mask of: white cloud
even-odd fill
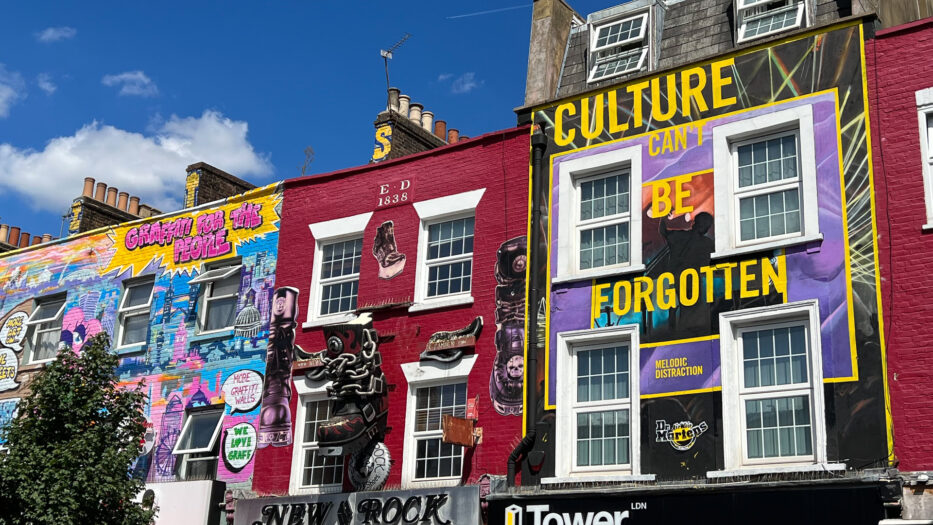
[[[156,85],[143,71],[138,70],[125,72],[113,75],[105,75],[102,79],[102,84],[109,86],[120,86],[119,95],[129,95],[147,97],[152,97],[158,95],[158,89]]]
[[[450,73],[443,73],[439,75],[437,79],[438,82],[444,82],[452,78],[454,75]]]
[[[8,71],[4,64],[0,63],[0,118],[8,117],[11,106],[26,97],[25,84],[22,77],[19,73]]]
[[[36,33],[37,40],[44,43],[51,43],[72,38],[76,36],[77,30],[71,27],[63,26],[61,27],[49,27],[40,32]]]
[[[141,197],[142,201],[164,211],[179,209],[184,193],[185,168],[194,162],[203,161],[241,177],[249,176],[268,177],[274,170],[267,155],[257,153],[247,139],[248,127],[246,122],[232,120],[215,111],[207,110],[199,117],[171,117],[150,134],[130,132],[96,122],[85,125],[73,135],[51,139],[43,150],[21,149],[6,143],[0,144],[0,189],[18,194],[34,208],[60,213],[81,193],[84,177],[94,177],[107,184]]]
[[[57,89],[57,85],[53,82],[50,74],[46,73],[40,73],[37,77],[37,83],[38,87],[44,91],[48,95],[53,94]]]
[[[451,92],[455,94],[464,94],[472,91],[483,84],[483,81],[478,81],[475,77],[475,72],[468,72],[461,75],[454,80],[451,85]]]

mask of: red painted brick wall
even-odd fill
[[[358,305],[412,301],[414,294],[420,219],[411,204],[376,210],[379,184],[411,179],[411,199],[421,201],[482,188],[486,189],[476,210],[472,284],[473,304],[408,314],[407,306],[374,312],[374,325],[380,334],[393,333],[396,338],[380,345],[384,372],[389,385],[388,446],[393,463],[388,485],[400,485],[408,385],[399,364],[416,361],[433,332],[463,328],[477,316],[483,316],[484,326],[475,349],[478,358],[468,380],[467,397],[480,397],[478,426],[484,429],[483,443],[465,452],[463,482],[471,483],[484,473],[505,475],[508,455],[520,439],[521,417],[499,415],[492,407],[489,396],[489,382],[495,356],[495,275],[496,251],[503,241],[526,234],[527,222],[529,129],[517,127],[386,163],[286,181],[276,287],[291,286],[300,290],[300,320],[306,319],[314,249],[308,224],[375,211],[364,231]],[[259,494],[284,494],[288,492],[293,447],[268,448],[257,451],[253,488]],[[408,258],[403,272],[389,281],[377,278],[378,263],[371,253],[377,228],[386,220],[394,220],[397,249]],[[323,350],[325,342],[321,328],[299,329],[296,341],[305,351]],[[294,419],[297,394],[290,400]]]
[[[866,56],[879,245],[879,258],[882,280],[882,297],[887,353],[888,377],[893,413],[895,453],[901,470],[933,469],[933,319],[933,231],[925,232],[921,228],[926,221],[919,128],[915,92],[933,86],[933,62],[929,58],[933,52],[933,18],[884,31],[866,43]]]

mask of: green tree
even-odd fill
[[[144,406],[146,397],[139,386],[133,390],[119,388],[116,374],[117,356],[109,352],[109,339],[105,333],[88,340],[79,354],[69,350],[62,350],[56,359],[40,370],[29,385],[30,394],[24,396],[19,406],[17,418],[4,430],[9,450],[5,456],[0,453],[0,524],[103,524],[142,525],[151,523],[153,512],[132,501],[143,488],[143,481],[131,477],[130,466],[141,452],[145,426]]]

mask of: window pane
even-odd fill
[[[809,395],[780,398],[748,400],[745,402],[747,451],[749,458],[759,458],[812,455],[811,432],[811,424],[809,416]]]
[[[64,304],[64,299],[60,300],[52,301],[44,301],[39,304],[30,319],[33,321],[48,320],[53,319]]]
[[[616,399],[627,399],[629,395],[629,373],[628,368],[629,346],[624,345],[600,349],[584,350],[577,353],[578,366],[577,371],[577,402],[583,402],[598,401]]]
[[[144,342],[147,334],[149,323],[149,313],[137,315],[128,315],[124,317],[123,330],[123,344],[127,345]]]
[[[576,445],[577,455],[576,462],[577,466],[621,465],[629,463],[630,432],[629,417],[629,411],[625,409],[608,411],[581,413],[577,413],[577,426]]]
[[[471,284],[472,260],[468,260],[438,265],[429,267],[428,290],[428,297],[430,297],[469,292]]]
[[[442,415],[451,415],[457,417],[464,417],[466,406],[466,383],[418,388],[416,393],[415,432],[430,431],[436,431],[441,429]]]
[[[359,273],[362,250],[362,238],[359,238],[325,245],[323,248],[322,267],[321,278],[326,279]]]
[[[221,280],[213,282],[210,288],[210,296],[214,297],[226,295],[234,295],[239,293],[240,279],[239,273],[235,273],[235,274]]]
[[[629,224],[627,221],[618,224],[580,231],[580,269],[582,270],[629,262]]]
[[[194,413],[189,415],[190,424],[188,424],[184,434],[179,437],[178,444],[176,449],[180,451],[184,450],[203,449],[212,446],[211,440],[218,423],[223,415],[222,411],[211,410],[213,411]]]
[[[790,233],[800,233],[799,189],[796,188],[767,194],[739,199],[741,240],[760,239]]]
[[[636,38],[640,35],[646,18],[642,16],[636,17],[624,20],[605,26],[599,28],[597,35],[597,40],[596,47],[602,47]]]
[[[445,257],[472,253],[474,218],[470,217],[429,225],[428,260]]]
[[[149,282],[139,283],[128,287],[125,292],[126,296],[123,307],[126,308],[130,308],[147,304],[151,295],[154,283],[153,281],[147,281]]]
[[[416,466],[415,479],[422,479],[442,477],[460,477],[462,468],[462,446],[441,443],[440,438],[426,438],[417,441],[416,452]]]
[[[321,315],[326,315],[356,310],[357,305],[358,289],[358,278],[351,281],[346,281],[334,284],[329,284],[322,287],[321,310]]]
[[[323,456],[319,454],[317,449],[313,448],[305,451],[301,485],[305,487],[310,486],[338,484],[342,483],[343,477],[343,466],[344,458],[340,456]]]
[[[37,361],[51,359],[56,356],[58,349],[61,335],[60,328],[47,331],[37,331],[36,338],[36,343],[34,348],[32,360]]]
[[[751,331],[742,333],[743,355],[743,383],[746,388],[803,383],[808,382],[806,362],[807,357],[806,328],[802,325],[789,327]],[[752,348],[757,344],[757,352]]]
[[[745,28],[744,37],[749,38],[794,27],[797,26],[798,6],[795,4],[783,10],[766,11],[760,18],[756,18],[748,21]]]
[[[206,303],[207,310],[205,328],[206,331],[218,330],[232,326],[234,319],[234,311],[236,306],[237,298],[235,297],[222,298],[224,299],[208,300]]]
[[[596,66],[592,76],[593,80],[599,79],[605,77],[629,72],[638,69],[644,54],[645,48],[639,48],[634,50],[620,53],[613,53],[597,59]],[[583,217],[584,219],[593,217]]]
[[[593,216],[585,218],[581,212],[581,219],[598,218],[629,212],[629,172],[623,172],[618,174],[586,181],[581,184],[582,195],[581,206],[591,206]],[[591,198],[584,198],[589,194]]]

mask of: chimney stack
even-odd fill
[[[531,19],[531,34],[529,45],[524,105],[535,105],[550,99],[556,95],[560,73],[571,29],[582,21],[581,17],[562,0],[536,0],[533,5],[533,11]]]
[[[459,130],[451,127],[448,131],[448,135],[447,142],[450,144],[456,144],[459,140]]]
[[[20,227],[11,226],[9,231],[9,235],[7,243],[13,246],[18,246],[20,235]]]
[[[446,141],[447,136],[447,132],[446,121],[442,120],[436,120],[434,124],[434,135]]]
[[[116,202],[118,191],[117,187],[109,187],[107,191],[106,204],[116,208]]]
[[[96,191],[94,197],[94,199],[101,202],[105,202],[105,196],[107,189],[107,185],[101,181],[96,184]]]
[[[84,186],[82,196],[90,198],[94,195],[93,194],[95,179],[91,177],[86,177],[84,180]]]
[[[6,242],[9,234],[9,226],[6,224],[0,224],[0,242]]]
[[[38,236],[34,236],[32,239],[31,245],[34,246],[40,244],[42,241],[42,237],[37,235]]]
[[[410,105],[410,95],[399,94],[399,106],[398,111],[402,116],[407,117],[409,113]]]
[[[128,214],[129,213],[134,216],[138,216],[139,212],[140,198],[136,196],[133,196],[129,198]]]
[[[125,192],[119,192],[117,204],[117,208],[123,211],[127,211],[128,200],[129,194]]]
[[[421,124],[423,128],[430,133],[432,132],[434,119],[434,113],[431,111],[423,111],[421,119]]]
[[[423,104],[417,103],[411,103],[409,111],[409,120],[416,125],[420,127],[423,107]]]
[[[30,234],[24,232],[20,235],[19,242],[19,247],[22,248],[28,247],[30,243]]]
[[[399,108],[400,99],[399,101],[400,92],[399,88],[392,87],[388,89],[388,95],[389,109],[398,112]]]
[[[51,234],[43,234],[41,240],[41,242],[46,243],[44,242],[49,242],[53,239],[52,238]]]

